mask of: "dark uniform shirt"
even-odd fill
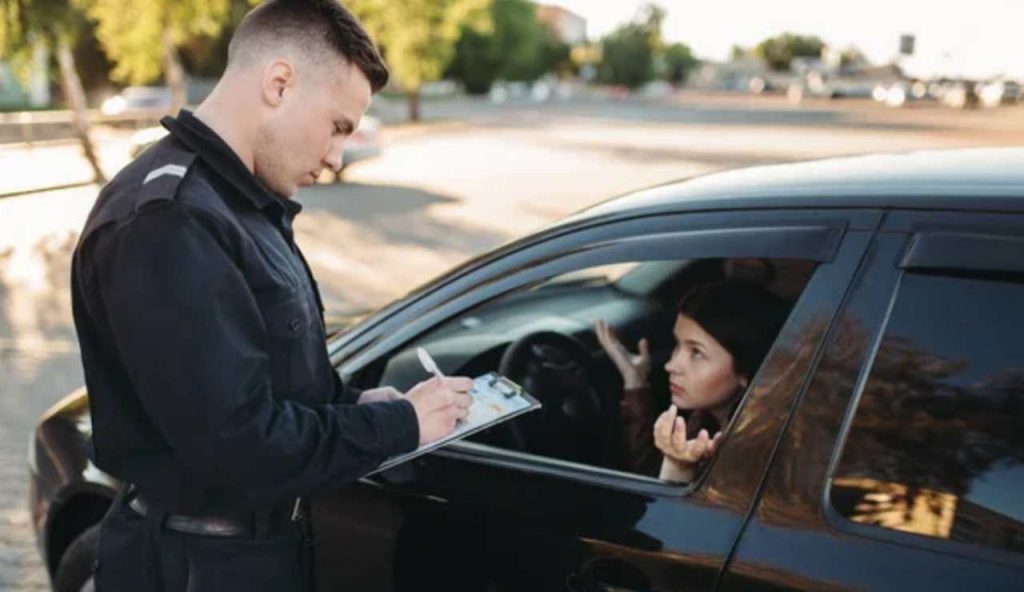
[[[178,512],[236,511],[283,502],[322,486],[354,481],[389,456],[415,449],[419,438],[415,411],[408,401],[354,405],[359,393],[343,386],[327,357],[321,300],[308,267],[293,239],[292,221],[302,206],[271,194],[220,137],[189,112],[161,121],[171,134],[138,157],[103,189],[88,219],[74,255],[72,271],[73,312],[80,342],[93,424],[91,458],[99,468],[133,485],[150,501]]]

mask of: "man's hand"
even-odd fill
[[[415,409],[419,426],[420,446],[442,438],[452,432],[457,421],[467,416],[469,407],[472,403],[472,397],[467,393],[473,388],[473,381],[465,377],[436,377],[417,384],[405,396]]]
[[[392,387],[379,387],[362,391],[356,404],[363,404],[368,403],[393,401],[402,398],[402,394],[396,389]]]

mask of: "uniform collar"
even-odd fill
[[[245,165],[234,151],[218,134],[199,119],[189,110],[182,109],[177,117],[165,116],[159,121],[170,133],[194,151],[210,166],[211,170],[233,186],[259,209],[273,208],[283,212],[290,221],[302,210],[302,205],[292,200],[279,197],[269,190]]]

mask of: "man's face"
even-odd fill
[[[285,88],[280,102],[271,112],[259,131],[254,154],[254,173],[273,193],[288,198],[294,197],[300,187],[313,184],[324,167],[340,171],[345,141],[358,125],[370,102],[372,94],[369,82],[360,69],[339,57],[328,64],[296,64],[292,83]]]

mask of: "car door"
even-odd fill
[[[1019,590],[1024,579],[1024,368],[1024,215],[950,212],[894,212],[887,217],[849,299],[831,329],[826,346],[774,458],[761,499],[744,532],[720,586],[721,590],[776,589],[829,590]]]
[[[321,581],[325,589],[394,590],[711,590],[755,500],[767,463],[818,347],[877,226],[879,214],[871,211],[764,210],[668,215],[597,223],[529,240],[471,269],[462,269],[398,306],[336,348],[342,371],[360,385],[360,373],[430,329],[483,302],[540,279],[588,267],[628,261],[737,257],[807,259],[818,264],[754,382],[716,456],[699,482],[686,485],[470,442],[459,442],[348,487],[324,493],[314,500],[320,546]]]

